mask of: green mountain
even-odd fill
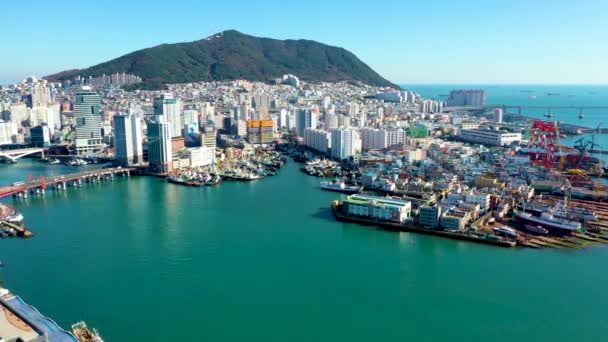
[[[342,48],[335,47],[308,40],[280,40],[250,36],[233,30],[214,35],[202,40],[187,43],[165,44],[133,52],[113,60],[80,70],[70,70],[45,77],[54,81],[71,79],[79,75],[84,77],[123,72],[138,75],[144,80],[143,88],[160,88],[163,84],[207,81],[245,79],[253,81],[268,81],[286,74],[293,74],[306,81],[359,81],[369,85],[398,87],[382,77],[350,52]]]

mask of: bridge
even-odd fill
[[[545,109],[549,111],[553,109],[564,109],[577,110],[581,113],[584,113],[585,110],[608,110],[608,106],[578,106],[572,105],[568,106],[550,105],[509,105],[498,104],[494,105],[472,106],[462,106],[444,107],[444,111],[449,112],[455,111],[476,110],[490,109],[501,108],[506,112],[507,109],[516,109],[520,115],[524,109]]]
[[[117,175],[129,176],[137,168],[123,168],[120,167],[116,168],[101,169],[63,175],[48,179],[42,177],[34,179],[30,177],[26,182],[16,182],[9,185],[0,186],[0,199],[12,195],[15,197],[27,197],[27,192],[44,194],[48,186],[55,189],[65,190],[70,185],[77,186],[81,185],[83,181],[88,182],[96,182],[103,179],[112,178]]]
[[[0,158],[8,161],[14,164],[18,159],[28,155],[38,154],[39,153],[44,155],[45,150],[42,148],[28,148],[24,149],[4,150],[0,150]]]

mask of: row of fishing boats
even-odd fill
[[[186,173],[182,174],[178,174],[167,176],[167,181],[171,183],[189,186],[212,186],[221,183],[222,177],[216,174],[209,174]]]

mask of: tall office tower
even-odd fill
[[[172,133],[171,124],[165,121],[166,118],[162,115],[157,115],[155,121],[149,122],[148,127],[149,161],[151,170],[156,173],[165,174],[173,170],[172,163]]]
[[[331,104],[331,98],[329,96],[325,96],[323,99],[323,109],[325,110],[329,109],[329,108]]]
[[[29,112],[26,104],[22,102],[16,102],[18,103],[13,103],[9,105],[10,119],[11,123],[15,124],[17,127],[21,127],[23,122],[29,119]]]
[[[183,122],[181,101],[174,98],[172,94],[167,93],[162,95],[154,100],[154,112],[155,116],[165,116],[166,120],[164,122],[171,124],[171,137],[181,137],[182,135]]]
[[[347,115],[351,117],[356,117],[359,113],[359,109],[360,111],[359,105],[356,103],[348,103],[347,106]]]
[[[476,90],[471,89],[467,90],[452,90],[449,95],[447,102],[447,106],[482,106],[486,104],[486,95],[484,90]]]
[[[51,101],[51,97],[50,90],[47,84],[47,80],[41,80],[34,84],[31,90],[32,107],[46,107]]]
[[[279,113],[278,120],[278,127],[281,128],[285,128],[288,126],[287,123],[287,119],[288,113],[287,109],[281,109]]]
[[[76,149],[79,154],[86,154],[101,149],[104,145],[102,139],[101,102],[101,95],[91,91],[89,87],[83,87],[81,91],[75,94],[76,102],[74,106],[74,115],[76,122]]]
[[[271,100],[271,98],[269,94],[262,93],[258,93],[253,95],[253,105],[254,105],[256,109],[265,108],[270,108]]]
[[[199,127],[199,115],[198,111],[194,110],[184,110],[184,120],[183,135],[185,139],[189,135],[194,135],[198,134],[200,130]]]
[[[17,126],[11,122],[4,122],[0,121],[0,145],[12,144],[16,142],[17,128]]]
[[[502,108],[495,108],[494,112],[495,116],[495,122],[501,124],[503,123],[503,117],[504,113]]]
[[[142,157],[143,153],[142,138],[141,119],[138,114],[126,114],[122,115],[116,115],[113,117],[114,127],[114,140],[115,154],[117,162],[122,165],[129,165],[139,163],[143,161]]]
[[[342,114],[339,114],[337,115],[338,119],[338,128],[345,127],[350,127],[351,123],[350,117],[346,116]]]
[[[201,146],[207,147],[215,149],[217,144],[216,135],[216,130],[214,126],[212,125],[204,125],[203,128],[201,135]]]
[[[217,125],[218,123],[214,120],[216,119],[215,108],[210,102],[204,102],[201,107],[201,112],[202,116],[201,123],[207,123],[212,122],[216,124]]]
[[[331,155],[333,159],[343,160],[360,153],[362,144],[361,139],[359,133],[356,129],[350,128],[334,128],[331,133]]]
[[[338,128],[339,126],[338,120],[338,116],[334,114],[329,114],[331,113],[327,112],[324,117],[324,126],[325,130],[329,132],[330,131],[335,128]]]
[[[303,108],[298,110],[296,116],[296,132],[300,137],[304,137],[304,132],[306,128],[311,128],[315,129],[317,126],[318,110],[315,108],[309,109],[311,108]]]

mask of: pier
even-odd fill
[[[17,182],[0,187],[0,198],[10,196],[27,198],[29,192],[31,194],[44,194],[47,188],[65,190],[69,186],[78,186],[88,182],[97,182],[108,178],[112,178],[116,176],[130,176],[132,172],[138,170],[135,168],[119,168],[112,168],[87,171],[59,176],[49,179],[42,177],[33,179],[29,179],[25,182]]]

